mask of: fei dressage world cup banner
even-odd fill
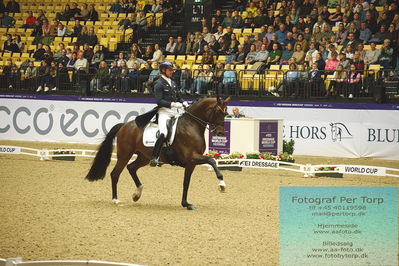
[[[331,156],[356,158],[357,157],[372,157],[386,159],[399,160],[399,105],[382,104],[298,103],[233,101],[228,108],[230,113],[232,107],[237,106],[247,117],[273,119],[283,119],[284,128],[283,132],[285,140],[293,139],[295,143],[295,155]],[[155,99],[139,98],[115,98],[63,96],[13,95],[0,95],[0,139],[9,140],[43,141],[56,142],[87,143],[97,144],[101,142],[106,134],[115,124],[132,120],[138,115],[151,110],[155,105]]]

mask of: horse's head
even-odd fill
[[[227,104],[230,100],[229,96],[226,100],[218,97],[216,98],[203,98],[197,101],[192,105],[188,111],[188,113],[192,114],[193,119],[200,123],[204,128],[208,123],[210,131],[219,136],[224,136],[224,119],[227,114]]]
[[[223,99],[219,97],[217,97],[215,103],[211,105],[211,106],[210,110],[208,114],[208,118],[210,129],[210,131],[217,135],[218,136],[223,136],[225,131],[224,126],[224,121],[227,114],[227,104],[230,100],[230,97]]]

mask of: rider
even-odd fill
[[[167,133],[167,123],[170,118],[175,116],[178,112],[178,109],[187,108],[189,104],[180,97],[178,89],[175,82],[171,78],[173,74],[173,65],[170,61],[166,61],[161,63],[159,67],[161,76],[156,82],[154,86],[154,92],[158,107],[158,114],[159,136],[155,144],[150,165],[152,167],[160,165],[159,161],[159,157],[161,149],[163,144],[166,139]]]

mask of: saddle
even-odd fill
[[[156,141],[159,136],[159,128],[157,119],[157,115],[156,118],[148,123],[145,127],[144,129],[143,138],[143,143],[145,147],[154,147]],[[173,118],[169,119],[167,125],[168,133],[166,137],[166,145],[169,146],[173,143],[176,132],[177,122],[179,117],[171,117]]]

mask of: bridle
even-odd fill
[[[194,115],[190,113],[186,110],[187,111],[183,114],[186,114],[201,125],[202,126],[209,130],[210,132],[214,133],[216,130],[217,126],[224,126],[224,119],[223,121],[213,122],[209,122],[205,121]],[[216,102],[216,104],[212,109],[211,119],[210,120],[212,121],[218,110],[222,111],[225,117],[227,114],[227,106],[224,111]]]

